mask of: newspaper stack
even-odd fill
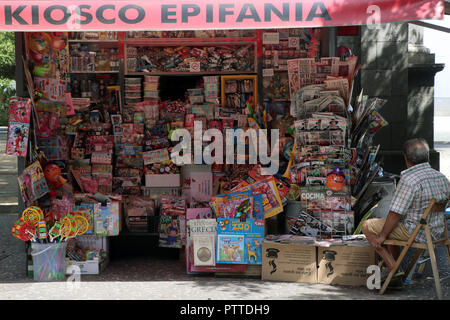
[[[300,196],[303,209],[296,224],[291,228],[290,233],[303,236],[348,235],[353,232],[354,224],[354,213],[351,206],[351,193],[349,157],[349,132],[352,122],[348,112],[354,73],[356,69],[357,57],[350,57],[345,60],[335,57],[316,59],[297,59],[288,61],[291,99],[291,115],[295,117],[295,163],[290,170],[290,182],[300,185]]]

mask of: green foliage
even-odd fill
[[[9,97],[10,99],[10,97],[15,95],[16,91],[16,85],[15,80],[10,79],[0,78],[0,126],[7,126],[8,124]]]
[[[8,122],[9,98],[14,95],[16,91],[15,74],[15,38],[13,32],[0,32],[0,126],[6,126]]]
[[[15,40],[13,32],[0,32],[0,77],[2,78],[15,79]]]

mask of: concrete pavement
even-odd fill
[[[6,144],[6,127],[0,127],[0,214],[17,213],[18,199],[17,165],[17,157],[12,156],[8,156],[5,154]]]

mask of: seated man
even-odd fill
[[[427,142],[423,139],[412,139],[405,142],[403,151],[407,169],[401,172],[401,177],[392,199],[387,219],[369,219],[363,223],[362,230],[367,239],[384,261],[388,270],[383,270],[382,278],[387,276],[393,267],[400,253],[400,248],[397,246],[381,245],[387,239],[407,241],[419,222],[424,211],[433,197],[437,203],[444,203],[450,198],[450,182],[442,173],[431,168],[429,164],[429,148]],[[444,235],[445,221],[443,212],[431,212],[428,218],[428,222],[433,240],[441,240]],[[415,242],[426,242],[425,230],[421,229],[416,238]],[[402,276],[403,272],[397,272],[395,277]]]

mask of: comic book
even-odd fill
[[[276,215],[283,211],[283,207],[281,199],[275,181],[275,177],[271,177],[259,180],[252,184],[246,186],[235,191],[245,191],[250,190],[252,193],[252,195],[262,195],[263,206],[264,218],[266,219]]]
[[[43,171],[39,161],[35,161],[30,165],[23,170],[22,174],[18,177],[18,181],[21,194],[23,200],[26,206],[30,206],[34,201],[40,198],[49,192],[49,188],[45,179]]]
[[[217,218],[217,240],[216,261],[219,263],[242,264],[261,264],[261,256],[262,241],[264,237],[264,219],[248,219],[244,221],[237,219]]]
[[[238,218],[245,217],[251,218],[253,217],[252,212],[253,212],[252,207],[253,209],[252,197],[246,197],[248,198],[234,199],[228,199],[228,201],[219,203],[219,213],[218,217],[227,218]]]

